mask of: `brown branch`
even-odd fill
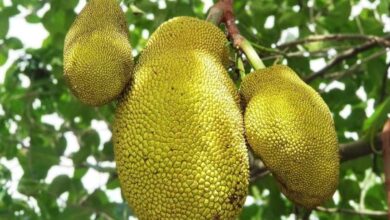
[[[240,34],[239,30],[236,24],[235,23],[235,17],[233,11],[233,0],[219,0],[215,5],[211,7],[209,14],[206,20],[211,21],[218,23],[225,23],[227,29],[228,35],[231,39],[235,47],[238,48],[243,38]]]
[[[228,33],[229,37],[232,39],[233,43],[233,45],[237,48],[239,48],[239,46],[243,40],[243,38],[240,34],[240,32],[235,22],[235,17],[233,11],[233,0],[222,0],[220,1],[225,3],[224,21],[223,19],[224,24],[225,23]]]
[[[388,219],[390,220],[390,118],[385,124],[383,129],[381,137],[383,145],[383,157],[384,165],[385,183],[385,187],[387,195],[388,213]]]
[[[265,68],[264,64],[253,47],[252,44],[241,35],[237,26],[235,22],[235,17],[233,11],[233,0],[219,0],[210,10],[210,12],[207,18],[208,21],[212,22],[217,25],[222,22],[225,24],[230,40],[233,44],[234,47],[243,51],[254,69],[258,69]]]
[[[345,162],[351,160],[374,153],[374,150],[368,140],[361,140],[354,142],[345,144],[341,144],[339,150],[341,162]],[[252,167],[251,174],[251,180],[249,181],[253,182],[265,176],[269,173],[268,169],[262,164],[260,164],[260,165]],[[380,135],[377,135],[374,140],[374,144],[377,149],[375,150],[380,150],[382,147],[382,143],[380,137]]]
[[[298,45],[321,41],[336,41],[353,40],[357,40],[374,41],[381,45],[385,46],[386,47],[390,47],[390,42],[388,39],[376,36],[367,35],[359,34],[332,34],[328,35],[318,35],[310,36],[304,39],[301,39],[285,43],[278,46],[276,47],[280,48],[284,48],[296,46]]]
[[[223,7],[225,6],[221,3],[219,2],[212,7],[210,9],[207,17],[206,20],[213,23],[214,24],[218,26],[222,21],[223,17],[224,9]]]
[[[332,208],[318,207],[314,210],[329,213],[341,213],[355,215],[378,217],[379,216],[387,216],[387,212],[383,211],[365,210],[357,210],[338,208]]]
[[[383,74],[381,90],[380,92],[379,103],[380,103],[386,98],[387,86],[388,76],[387,78],[388,72],[389,67],[390,69],[390,62],[388,62],[386,66],[385,70]]]
[[[369,41],[361,45],[350,49],[345,51],[336,57],[331,61],[325,67],[309,76],[305,79],[306,82],[310,82],[319,77],[323,76],[329,70],[340,63],[344,60],[351,58],[364,51],[368,50],[377,46],[380,46],[377,41]],[[383,39],[390,39],[390,35],[388,35]]]
[[[356,159],[360,157],[368,155],[374,153],[382,148],[382,144],[380,139],[380,135],[377,135],[374,139],[374,145],[377,149],[375,150],[371,144],[369,140],[361,140],[354,142],[340,145],[340,156],[341,162],[345,162],[347,161]]]

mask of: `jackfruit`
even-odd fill
[[[134,80],[129,90],[124,94],[117,107],[113,129],[114,151],[118,174],[122,190],[129,204],[139,219],[153,220],[158,219],[234,219],[240,211],[247,194],[249,169],[247,151],[243,134],[243,125],[242,116],[233,96],[226,83],[221,79],[227,77],[227,73],[221,61],[221,57],[210,52],[213,48],[205,47],[209,39],[216,39],[210,35],[201,42],[194,32],[193,39],[184,37],[194,30],[201,30],[205,24],[211,33],[215,33],[217,28],[202,21],[197,21],[175,33],[170,40],[163,41],[151,40],[141,54],[135,71]],[[175,26],[175,22],[195,21],[195,18],[179,17],[168,21],[152,35],[150,39],[158,39],[162,27],[170,30],[169,25]],[[212,47],[223,46],[225,41],[216,42]],[[184,41],[193,41],[193,45],[189,42],[187,47]]]
[[[296,203],[306,208],[311,209],[331,198],[338,185],[339,165],[338,143],[333,121],[331,114],[327,106],[318,93],[300,79],[293,70],[286,66],[278,65],[258,70],[250,74],[243,79],[240,90],[243,98],[247,105],[244,115],[244,121],[247,139],[255,154],[261,158],[277,180],[283,194]]]
[[[64,76],[73,94],[82,102],[88,105],[97,106],[106,104],[118,97],[130,79],[133,67],[133,61],[130,44],[128,40],[129,35],[127,22],[124,14],[116,0],[90,0],[78,16],[72,25],[65,38],[64,51]]]
[[[158,53],[163,53],[173,47],[188,51],[198,51],[209,54],[222,63],[224,67],[228,67],[230,63],[228,45],[227,39],[224,33],[214,25],[212,23],[185,16],[181,16],[169,20],[159,26],[159,27],[149,39],[143,54],[140,58],[146,60]],[[240,99],[236,87],[228,74],[221,74],[221,80],[225,83],[236,102],[239,107],[240,104]]]

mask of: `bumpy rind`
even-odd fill
[[[64,76],[73,94],[82,102],[88,105],[99,106],[107,103],[118,97],[130,79],[133,67],[133,60],[131,52],[131,47],[128,40],[129,35],[125,16],[116,0],[91,0],[81,12],[72,25],[65,38],[64,53]]]
[[[246,197],[249,177],[247,152],[243,135],[243,119],[234,97],[223,79],[227,73],[219,57],[209,51],[171,45],[172,41],[152,41],[162,45],[153,46],[151,42],[140,57],[132,86],[123,97],[117,107],[113,129],[114,149],[119,179],[125,196],[138,218],[151,220],[158,219],[234,219],[241,210]],[[184,32],[195,29],[199,26],[190,26],[180,31]],[[189,40],[178,36],[172,40],[178,41]],[[163,46],[166,50],[157,52]],[[151,38],[158,39],[158,35]]]
[[[251,73],[244,79],[241,85],[241,93],[247,105],[244,118],[247,139],[255,154],[259,156],[277,179],[283,193],[294,202],[309,209],[319,205],[330,198],[337,189],[339,173],[339,164],[338,143],[333,120],[329,109],[318,93],[305,83],[287,66],[277,65]]]
[[[219,60],[225,65],[229,64],[229,53],[227,48],[228,42],[224,33],[217,27],[211,23],[196,18],[184,16],[180,16],[171,19],[163,23],[153,34],[148,41],[144,51],[143,52],[145,60],[150,56],[154,56],[158,53],[162,53],[173,48],[179,48],[184,51],[198,51],[209,54]],[[150,55],[147,53],[153,53]]]
[[[226,67],[230,64],[229,55],[228,42],[225,35],[221,30],[211,23],[191,17],[183,16],[179,16],[171,19],[163,23],[153,34],[150,38],[138,62],[146,62],[151,58],[158,56],[166,51],[179,48],[178,52],[185,51],[196,51],[210,55],[220,62]],[[228,74],[224,74],[221,80],[222,80],[227,87],[234,98],[238,106],[240,105],[240,101],[237,89]]]

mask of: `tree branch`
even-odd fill
[[[116,168],[112,167],[105,167],[98,165],[100,164],[94,165],[87,162],[85,162],[81,165],[84,167],[95,169],[96,171],[110,173],[114,173],[115,175],[116,171]]]
[[[370,143],[368,140],[361,140],[354,142],[345,144],[341,144],[339,149],[340,157],[341,162],[345,162],[351,160],[364,156],[374,153],[374,152]],[[259,165],[252,166],[251,175],[251,180],[249,181],[253,182],[265,176],[269,173],[269,171],[262,163]],[[375,150],[380,150],[382,147],[382,143],[380,137],[380,135],[376,135],[374,142],[374,144],[378,149]]]
[[[387,199],[388,211],[389,216],[388,219],[390,219],[390,118],[385,124],[383,129],[381,137],[383,145],[383,157],[384,165],[385,183],[385,187],[387,195]]]
[[[228,34],[228,36],[232,42],[234,47],[243,51],[254,69],[260,69],[265,68],[265,66],[250,42],[245,39],[240,33],[238,28],[235,22],[235,17],[233,11],[233,0],[219,0],[210,10],[207,20],[216,24],[222,22],[225,24]]]
[[[376,152],[376,150],[381,150],[382,148],[382,143],[380,137],[380,135],[377,135],[374,140],[374,145],[377,149],[375,150],[371,144],[369,140],[361,140],[354,142],[340,145],[340,151],[339,149],[341,162],[345,162],[351,160],[357,159],[357,158],[371,154]]]
[[[327,78],[330,78],[338,80],[339,79],[346,76],[356,72],[357,71],[361,68],[363,64],[368,62],[369,61],[377,58],[387,53],[387,52],[385,49],[374,53],[361,61],[360,63],[357,63],[348,68],[347,70],[343,71],[339,71],[332,73],[330,73],[323,77]],[[387,68],[385,74],[387,80]]]
[[[386,37],[382,38],[382,37],[368,35],[358,34],[332,34],[330,35],[318,35],[310,36],[304,39],[300,39],[295,41],[288,42],[277,46],[279,48],[284,48],[296,46],[301,44],[305,44],[313,42],[324,41],[336,41],[353,40],[357,40],[374,41],[378,44],[382,45],[386,47],[390,47],[390,42]]]
[[[350,49],[345,51],[336,57],[325,66],[325,67],[309,76],[305,79],[305,82],[310,82],[317,78],[322,76],[329,70],[346,59],[356,56],[357,54],[370,49],[379,45],[377,41],[373,40],[365,43],[359,46]],[[383,39],[390,39],[390,35],[388,35]]]
[[[387,212],[383,211],[364,210],[355,210],[339,208],[327,208],[319,206],[320,207],[315,208],[316,211],[319,211],[329,213],[340,213],[356,215],[373,216],[371,217],[377,216],[375,217],[382,216],[387,216]]]
[[[388,74],[388,71],[390,67],[390,61],[389,61],[386,66],[385,70],[383,74],[381,90],[380,92],[379,103],[380,103],[386,98],[387,86],[388,76],[387,78]]]

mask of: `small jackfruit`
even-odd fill
[[[146,49],[142,52],[136,68],[132,87],[124,94],[117,107],[113,129],[114,151],[118,174],[122,190],[129,204],[139,219],[153,220],[158,219],[234,219],[240,211],[246,197],[249,177],[247,151],[243,134],[242,116],[231,92],[222,78],[227,77],[227,73],[221,61],[221,57],[208,51],[213,50],[204,46],[209,39],[216,39],[210,36],[204,42],[197,40],[198,34],[193,34],[193,45],[189,48],[184,42],[192,39],[183,37],[193,30],[203,29],[202,25],[208,25],[212,34],[217,28],[201,21],[194,26],[184,26],[180,31],[183,36],[177,31],[171,41],[149,41]],[[175,26],[175,22],[191,21],[195,18],[181,17],[168,21],[163,27],[170,31],[169,25]],[[150,38],[157,39],[161,33],[160,28]],[[224,45],[223,41],[214,44]]]
[[[133,60],[131,52],[131,47],[128,38],[129,34],[126,20],[124,14],[116,0],[90,0],[78,16],[72,25],[65,38],[64,53],[64,76],[74,95],[82,102],[89,105],[96,106],[105,104],[116,98],[123,90],[130,79],[133,67]]]
[[[261,158],[277,180],[282,191],[289,199],[306,208],[311,209],[329,199],[337,189],[339,173],[339,160],[338,143],[333,121],[331,114],[327,106],[318,93],[300,79],[288,66],[277,65],[264,69],[258,70],[244,78],[240,88],[244,100],[247,105],[244,117],[244,121],[247,139],[255,154]]]

